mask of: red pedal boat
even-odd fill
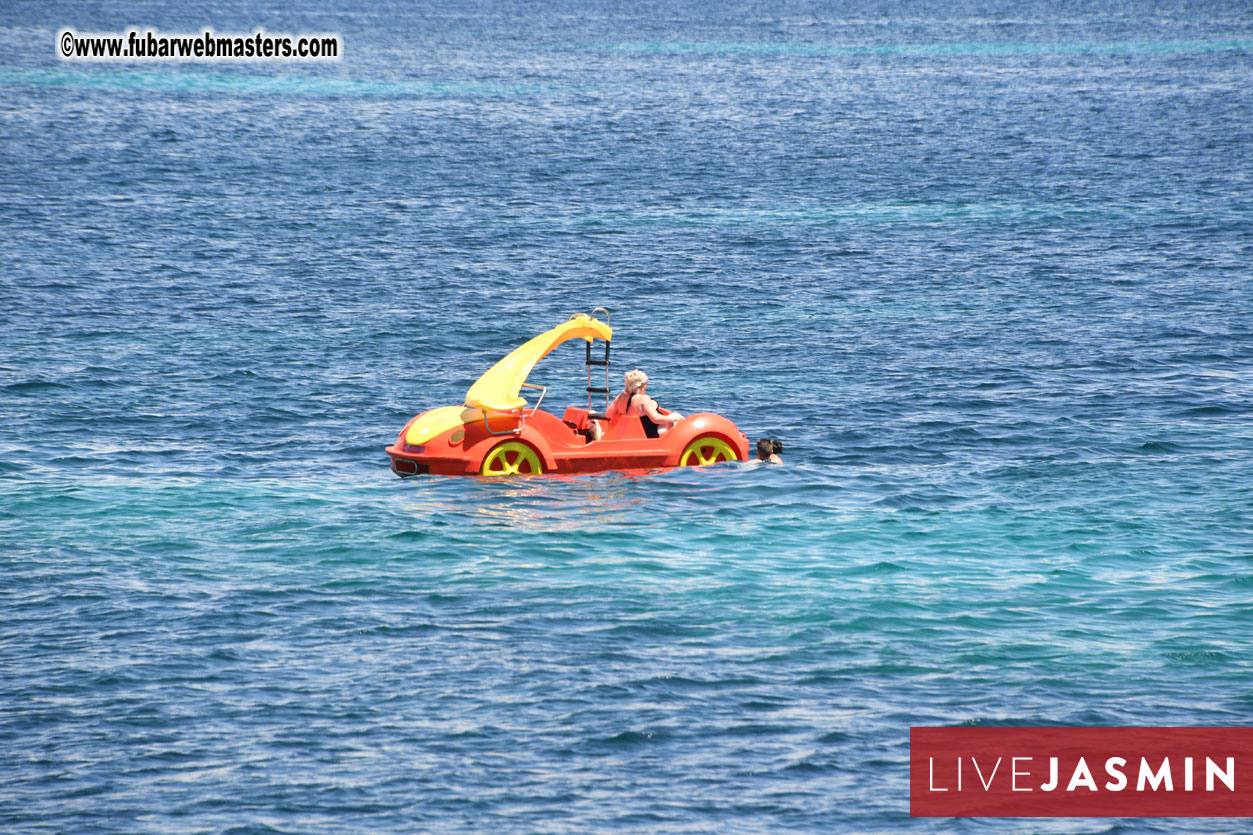
[[[687,416],[659,438],[649,438],[639,417],[616,414],[612,421],[592,411],[592,394],[603,393],[609,402],[609,346],[612,336],[607,311],[600,307],[589,316],[583,313],[532,339],[499,361],[469,388],[463,405],[430,409],[409,421],[393,445],[386,447],[394,473],[402,477],[424,474],[506,476],[706,465],[729,460],[748,461],[748,441],[731,420],[713,413],[698,413]],[[586,340],[588,408],[568,407],[561,418],[539,408],[547,388],[525,382],[535,364],[560,344],[573,339]],[[519,394],[523,386],[541,392],[533,407]],[[592,368],[604,367],[605,387],[592,386]],[[593,358],[592,347],[597,340],[604,342],[603,358]],[[597,422],[602,437],[596,440],[592,421]]]

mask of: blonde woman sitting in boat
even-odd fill
[[[625,390],[618,395],[605,413],[611,423],[617,415],[636,416],[640,418],[647,437],[654,438],[664,436],[671,426],[683,420],[683,416],[674,411],[664,415],[660,410],[655,400],[647,395],[648,376],[642,371],[637,369],[625,373]]]

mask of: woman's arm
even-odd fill
[[[656,401],[651,398],[647,398],[642,402],[641,407],[648,417],[658,424],[667,423],[675,424],[681,421],[684,417],[676,412],[668,414],[662,414],[658,409]]]

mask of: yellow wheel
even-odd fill
[[[522,442],[510,441],[498,445],[491,450],[483,461],[480,472],[484,476],[510,476],[522,474],[536,475],[543,472],[541,461],[534,449]]]
[[[703,437],[695,440],[686,447],[679,459],[679,466],[704,466],[725,461],[733,461],[738,459],[734,449],[722,439],[714,437]]]

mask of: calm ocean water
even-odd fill
[[[1253,13],[1246,2],[1040,4],[980,3],[616,4],[299,4],[284,12],[232,1],[206,9],[148,2],[108,11],[63,2],[6,7],[0,35],[0,829],[17,832],[669,831],[1230,832],[1244,825],[1226,820],[949,821],[908,818],[907,752],[911,724],[1240,725],[1253,721]],[[382,449],[413,413],[461,401],[468,384],[506,351],[567,317],[603,304],[614,312],[616,374],[640,365],[663,406],[726,413],[751,437],[782,438],[787,466],[504,481],[393,477]],[[347,51],[338,64],[86,64],[55,59],[55,31],[119,32],[132,25],[174,32],[335,32]],[[581,348],[564,346],[535,371],[557,408],[582,399]]]

